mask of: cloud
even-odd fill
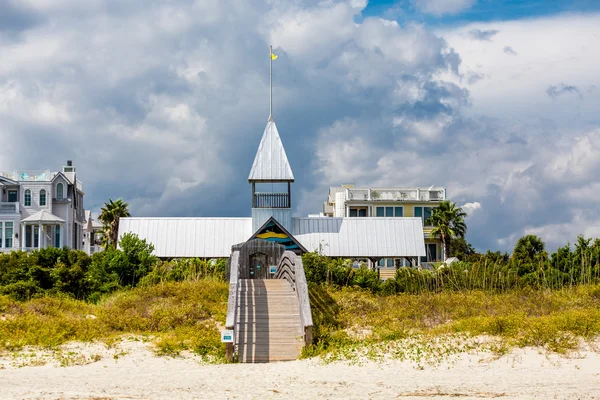
[[[62,0],[7,3],[22,22],[0,32],[0,170],[58,168],[72,158],[85,188],[85,207],[96,210],[110,197],[125,197],[136,216],[250,216],[247,175],[267,119],[269,98],[268,45],[273,44],[279,57],[273,64],[274,116],[296,177],[294,215],[320,212],[328,187],[345,182],[378,186],[444,185],[450,198],[460,204],[481,204],[469,217],[469,240],[479,249],[508,249],[524,232],[539,230],[552,246],[569,240],[575,232],[592,233],[584,221],[600,221],[597,205],[583,194],[594,193],[600,151],[597,115],[600,91],[586,89],[597,85],[600,43],[591,38],[600,32],[600,17],[595,15],[461,25],[440,32],[418,23],[403,23],[375,17],[358,20],[365,1],[268,1],[251,3],[225,0],[159,2],[103,0],[88,1]],[[580,102],[569,101],[569,91],[551,98],[547,83],[570,82],[566,86],[554,85],[553,93],[569,85],[587,92]],[[503,43],[519,43],[519,63],[503,54]],[[472,40],[469,31],[498,31],[491,41]],[[547,42],[562,51],[548,51]],[[549,236],[554,226],[562,230]]]
[[[560,83],[556,85],[550,85],[546,91],[547,95],[554,98],[561,96],[565,94],[573,94],[582,95],[577,87],[570,85],[565,85],[564,83]]]
[[[510,55],[515,56],[519,54],[513,49],[513,48],[509,46],[505,46],[503,50],[504,53]]]
[[[472,7],[476,2],[478,0],[411,0],[412,3],[419,11],[436,16],[441,16],[446,15],[457,14]]]
[[[468,32],[468,36],[472,39],[474,40],[485,41],[491,41],[492,37],[494,37],[500,31],[496,30],[489,30],[473,29]]]
[[[469,203],[465,203],[462,207],[463,210],[469,215],[473,214],[476,211],[480,209],[481,209],[481,204],[478,202],[471,202]]]

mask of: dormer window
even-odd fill
[[[24,195],[24,204],[26,207],[30,207],[31,205],[31,191],[28,189],[26,189]]]
[[[56,189],[56,196],[57,200],[63,200],[64,198],[64,194],[63,190],[64,186],[62,183],[58,183]]]
[[[46,194],[46,190],[44,189],[43,188],[40,192],[39,199],[39,205],[42,206],[46,206],[46,198],[47,198]]]

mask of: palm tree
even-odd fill
[[[438,207],[433,209],[430,217],[426,223],[434,227],[430,234],[433,237],[441,238],[444,248],[445,259],[450,258],[450,242],[452,238],[464,238],[467,230],[466,224],[464,220],[468,215],[459,207],[449,201],[442,201]]]
[[[118,242],[119,220],[122,217],[131,217],[128,208],[130,206],[121,199],[117,199],[116,202],[109,198],[109,202],[102,207],[99,219],[104,225],[103,231],[104,235],[104,239],[106,242],[106,246],[111,245],[116,248]]]

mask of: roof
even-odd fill
[[[381,257],[413,257],[426,255],[421,218],[334,218],[324,217],[322,218],[293,218],[291,235],[309,251],[317,250],[321,245],[321,253],[327,256],[338,257],[376,258]],[[134,233],[153,244],[155,248],[155,255],[162,258],[197,257],[213,258],[230,256],[232,245],[247,241],[252,235],[252,218],[120,218],[119,236],[129,232]]]
[[[62,219],[45,210],[42,210],[22,220],[21,222],[26,223],[52,224],[65,223],[65,220]]]
[[[270,118],[266,126],[255,157],[248,179],[250,181],[294,181],[294,177],[284,148],[276,126],[274,121]]]
[[[364,217],[340,218],[322,217],[324,218],[293,218],[293,236],[302,243],[307,250],[311,251],[318,250],[324,255],[334,257],[355,257],[359,258],[378,257],[413,257],[426,255],[424,242],[424,238],[421,218],[398,218]]]
[[[119,225],[119,237],[126,233],[133,233],[153,244],[155,248],[154,254],[159,257],[167,258],[204,257],[209,258],[230,257],[232,245],[244,242],[252,235],[252,218],[120,218]]]

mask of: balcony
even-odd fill
[[[14,181],[29,182],[33,182],[37,181],[48,182],[52,180],[55,174],[48,170],[35,170],[33,171],[14,171],[9,173],[0,171],[0,176],[3,176]]]
[[[290,208],[290,197],[289,193],[254,193],[253,200],[253,208]]]
[[[445,200],[445,190],[440,188],[431,189],[425,188],[408,188],[404,189],[392,188],[362,189],[354,188],[350,188],[346,190],[346,200],[359,202],[364,201],[441,201]]]
[[[18,202],[0,202],[0,214],[18,214],[20,211]]]

